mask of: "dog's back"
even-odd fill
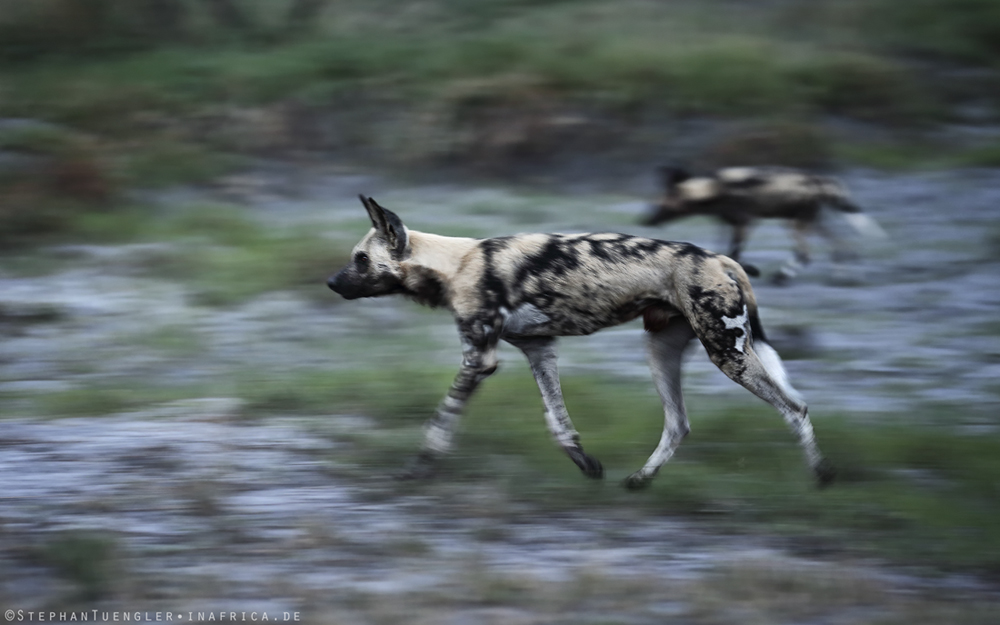
[[[533,336],[584,335],[634,319],[649,308],[687,314],[687,282],[729,270],[722,257],[687,243],[672,242],[614,233],[593,234],[529,234],[483,240],[465,256],[463,267],[453,285],[452,307],[459,316],[474,316],[478,310],[500,310],[504,318],[503,332],[510,335]]]

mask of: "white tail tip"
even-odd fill
[[[861,235],[872,238],[887,238],[887,234],[873,218],[863,213],[844,213],[844,217],[853,228]]]
[[[771,377],[788,396],[800,402],[805,403],[802,395],[790,384],[787,373],[779,356],[772,346],[761,340],[755,340],[753,348],[759,360]]]

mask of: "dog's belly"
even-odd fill
[[[553,319],[551,315],[547,314],[533,304],[526,303],[511,311],[505,308],[499,309],[503,320],[502,335],[509,336],[530,336],[545,335],[552,323]]]
[[[572,336],[585,335],[635,319],[651,306],[662,305],[658,302],[651,302],[647,300],[636,300],[622,304],[614,305],[593,303],[568,307],[562,306],[538,306],[533,303],[523,303],[513,310],[501,309],[501,315],[503,319],[502,336],[522,337],[533,336]]]

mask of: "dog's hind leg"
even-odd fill
[[[755,310],[751,313],[743,302],[743,297],[731,295],[721,290],[713,294],[715,298],[696,305],[696,313],[689,320],[696,334],[703,344],[712,362],[729,377],[774,407],[782,416],[799,441],[809,465],[822,487],[832,481],[835,472],[824,459],[816,443],[806,404],[799,393],[790,384],[778,354],[766,341]],[[723,311],[741,308],[742,314],[726,315]]]
[[[526,356],[541,393],[545,409],[545,418],[548,429],[558,445],[562,448],[587,477],[599,479],[603,477],[603,467],[599,461],[584,452],[580,443],[580,438],[571,421],[563,399],[558,372],[556,343],[553,337],[534,337],[530,338],[506,338],[508,342],[520,349]]]
[[[672,456],[678,446],[690,430],[681,389],[681,367],[684,350],[695,334],[686,320],[680,316],[670,319],[665,329],[647,332],[646,337],[649,363],[655,386],[662,400],[665,414],[664,428],[658,445],[643,467],[624,480],[624,487],[634,490],[647,486],[660,469]]]
[[[764,341],[757,341],[743,353],[733,350],[722,353],[709,351],[710,359],[729,377],[774,407],[782,416],[802,448],[808,465],[814,473],[820,486],[826,486],[834,479],[835,471],[822,455],[817,445],[807,406],[798,392],[788,383],[784,368],[776,351]]]

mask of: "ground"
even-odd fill
[[[0,454],[5,498],[0,513],[0,607],[6,610],[73,609],[127,610],[300,612],[305,621],[324,623],[730,623],[985,623],[997,608],[996,559],[985,554],[933,555],[931,547],[912,542],[886,553],[870,543],[963,533],[987,552],[995,543],[978,516],[962,517],[938,533],[916,505],[873,514],[855,544],[835,528],[839,520],[867,517],[884,487],[926,497],[966,495],[989,517],[996,501],[996,456],[984,452],[979,473],[935,456],[942,450],[956,456],[996,438],[1000,349],[995,274],[1000,256],[994,216],[1000,177],[993,169],[901,174],[854,170],[843,177],[859,203],[889,234],[888,240],[854,240],[861,257],[846,267],[832,267],[819,240],[814,264],[791,286],[754,280],[763,323],[810,407],[821,446],[828,439],[845,466],[846,484],[815,494],[779,418],[713,368],[699,347],[688,354],[685,392],[694,432],[648,494],[623,494],[614,482],[639,466],[656,442],[660,423],[637,323],[561,343],[569,408],[584,439],[610,470],[608,484],[587,484],[546,438],[538,396],[515,349],[501,350],[503,364],[470,411],[454,462],[431,484],[400,485],[389,478],[417,445],[421,420],[443,394],[461,353],[449,315],[400,300],[341,302],[322,282],[368,226],[356,193],[369,193],[415,229],[478,236],[530,231],[621,230],[722,248],[723,235],[705,219],[652,230],[634,225],[654,191],[652,179],[607,192],[572,186],[555,191],[390,183],[386,178],[342,168],[292,169],[264,162],[216,185],[145,194],[135,201],[157,206],[166,223],[108,245],[58,245],[7,256],[0,270]],[[269,270],[298,251],[296,236],[310,245],[317,236],[333,250],[311,284],[277,288]],[[894,436],[894,426],[930,434],[911,450],[922,459],[880,464],[877,450],[850,457],[848,442]],[[754,231],[744,259],[772,273],[790,252],[791,240],[778,223]],[[794,497],[822,511],[785,513]],[[760,485],[775,475],[783,494]],[[206,224],[208,213],[240,216]],[[702,477],[705,466],[731,478]]]

